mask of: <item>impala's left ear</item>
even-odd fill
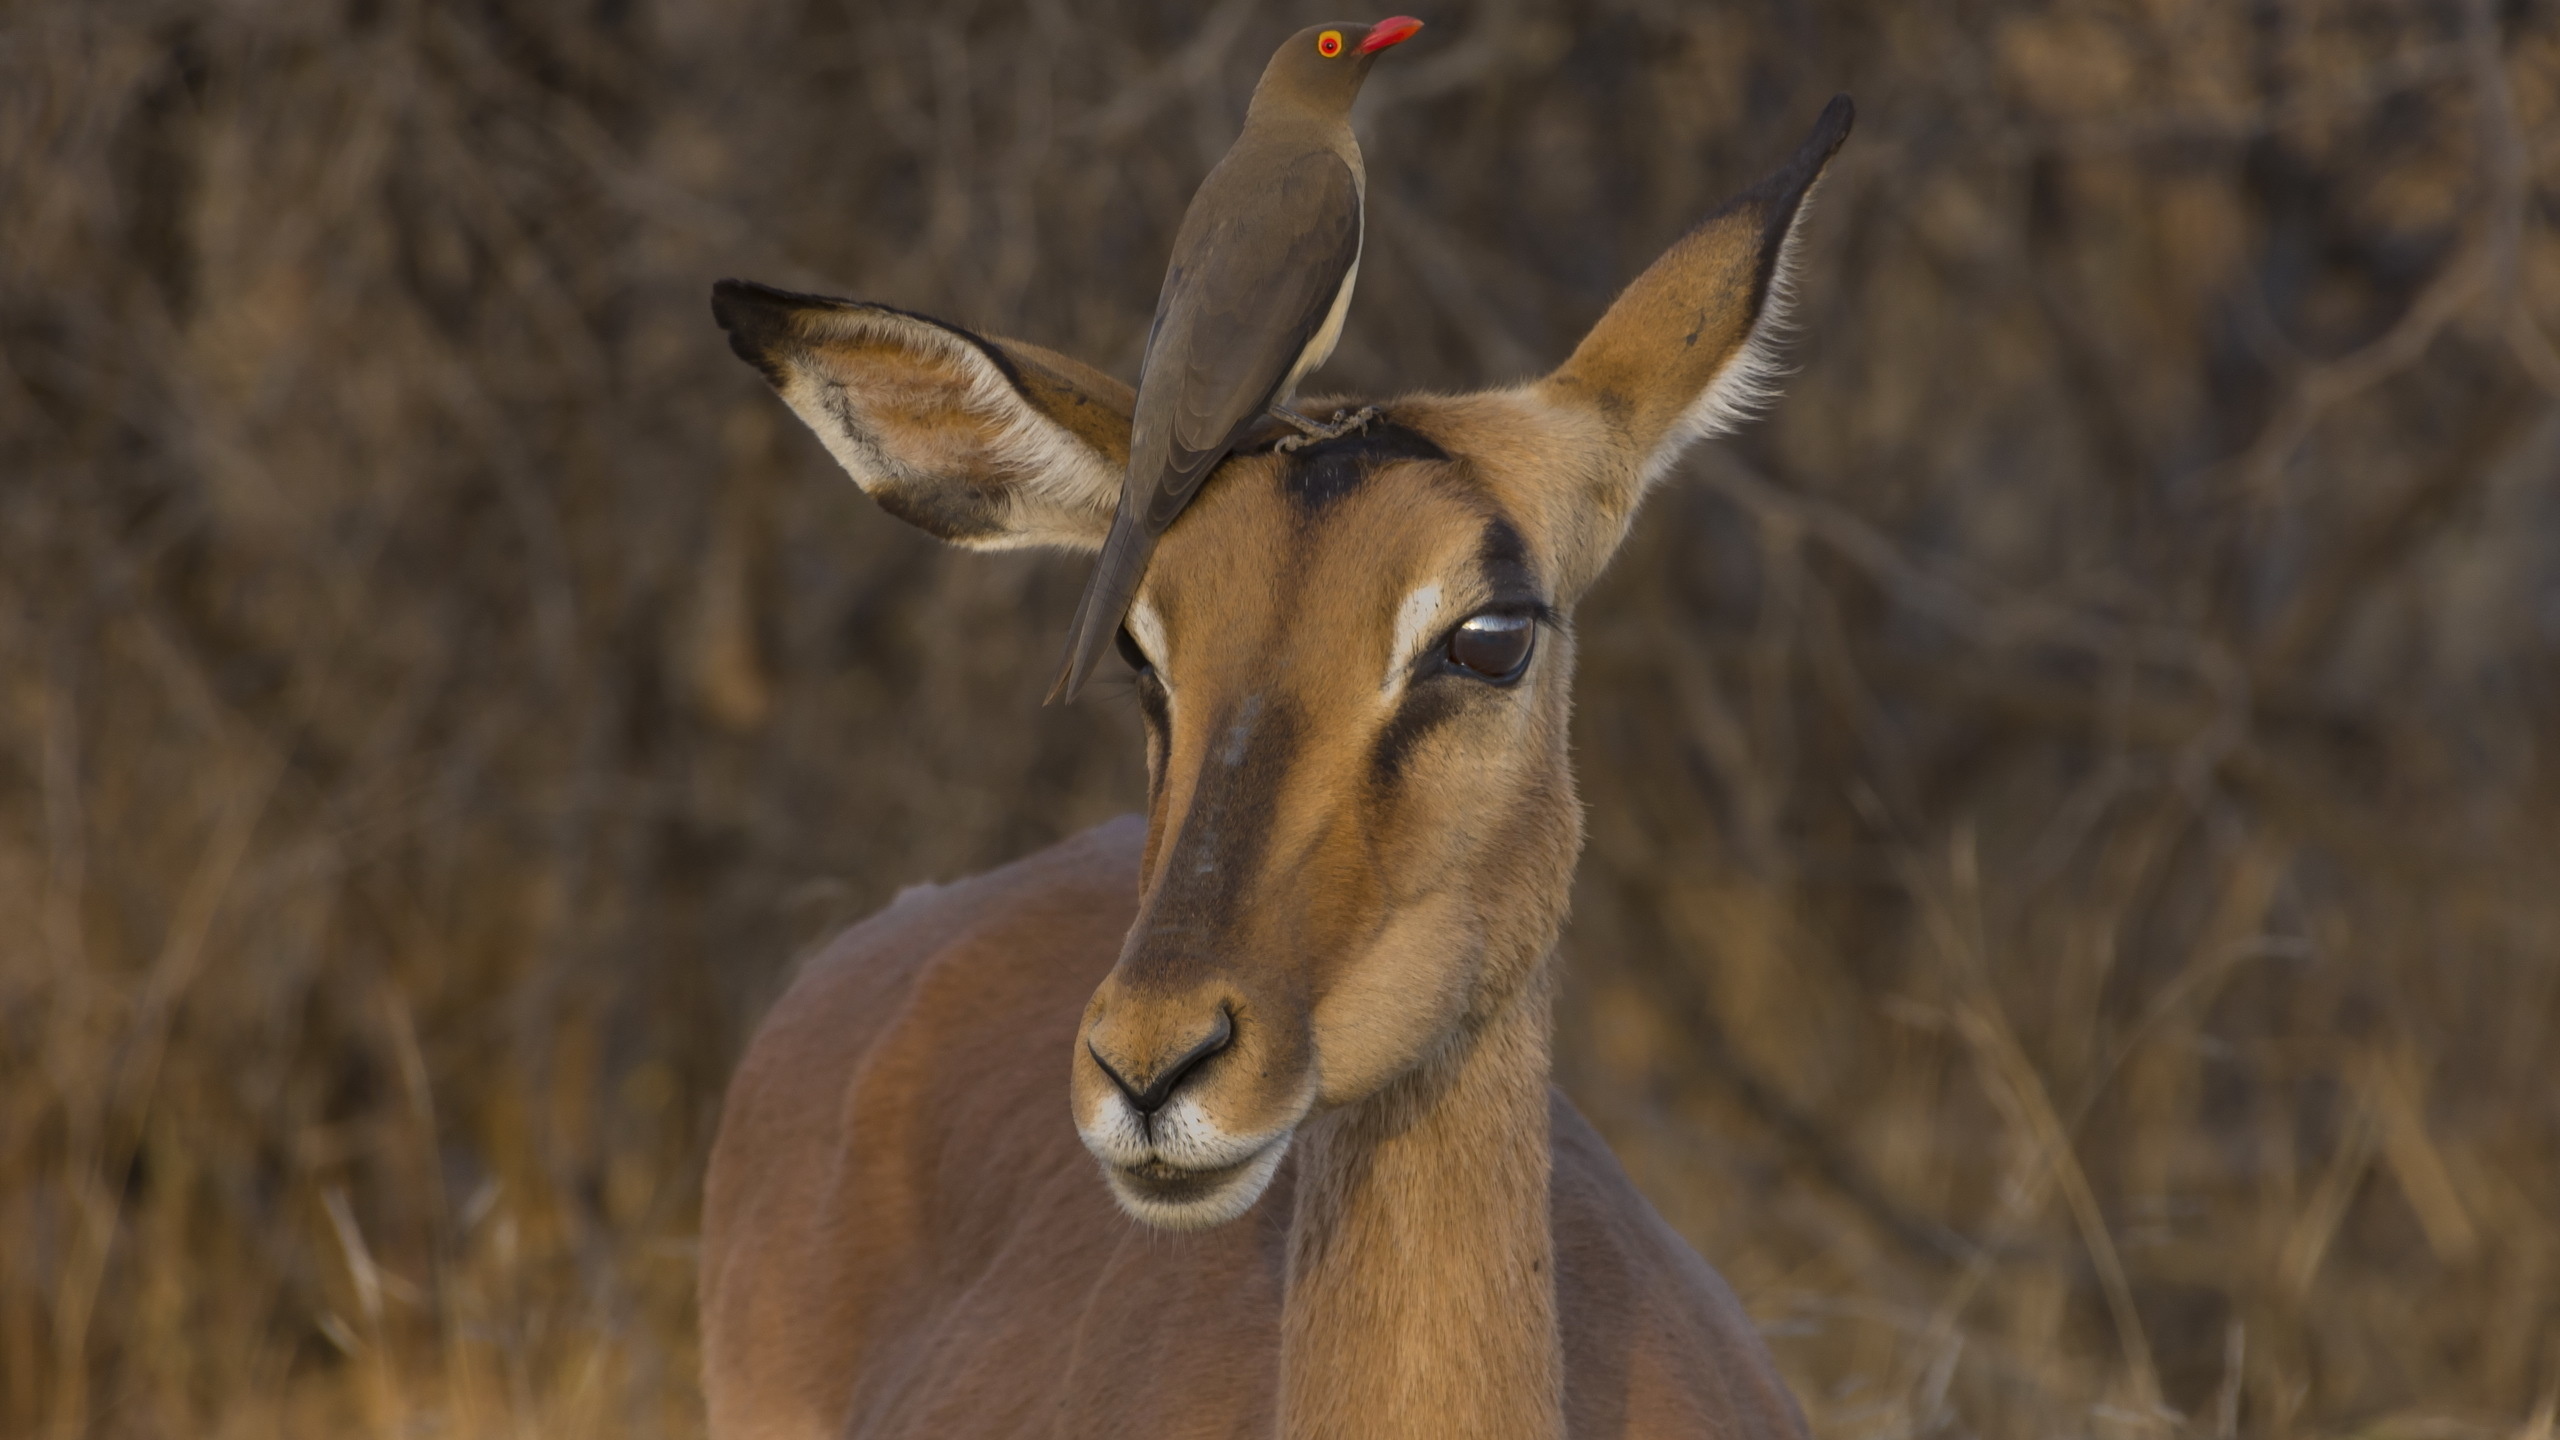
[[[1133,395],[1129,387],[1061,354],[879,305],[798,294],[726,279],[714,286],[713,310],[736,353],[760,371],[866,493],[891,514],[954,544],[982,550],[1042,546],[1097,550],[1108,530],[1127,463]]]
[[[1562,557],[1568,591],[1588,584],[1617,546],[1643,496],[1696,440],[1728,430],[1775,396],[1776,334],[1783,326],[1795,239],[1805,200],[1852,127],[1853,105],[1844,94],[1831,100],[1790,163],[1703,220],[1626,289],[1562,366],[1529,388],[1550,428],[1547,445],[1568,458],[1560,468],[1573,493],[1553,497],[1575,512],[1560,518],[1571,537]]]

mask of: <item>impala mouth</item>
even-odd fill
[[[1263,1194],[1288,1148],[1290,1136],[1286,1132],[1240,1160],[1227,1165],[1204,1168],[1181,1167],[1155,1155],[1133,1165],[1104,1164],[1102,1168],[1116,1199],[1134,1218],[1166,1230],[1208,1229],[1239,1217]]]

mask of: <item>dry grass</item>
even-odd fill
[[[1781,154],[1831,90],[1856,92],[1863,120],[1813,220],[1793,393],[1769,421],[1689,466],[1586,610],[1581,761],[1594,832],[1577,913],[1565,1077],[1663,1207],[1744,1290],[1825,1434],[2551,1435],[2560,1377],[2560,351],[2560,16],[2549,2],[2054,0],[2049,5],[1491,0],[1449,7],[1372,85],[1373,253],[1334,378],[1348,388],[1499,381],[1549,362],[1662,242]],[[870,509],[718,343],[703,298],[720,273],[892,300],[1131,366],[1171,227],[1285,17],[1245,5],[527,3],[202,6],[24,0],[0,21],[0,1186],[0,1435],[687,1435],[699,1429],[688,1305],[696,1178],[725,1069],[796,948],[913,879],[979,868],[1136,802],[1141,766],[1125,707],[1037,708],[1078,566],[947,555]]]

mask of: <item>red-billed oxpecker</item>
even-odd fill
[[[1114,521],[1071,628],[1065,666],[1049,698],[1072,700],[1121,626],[1156,543],[1221,459],[1270,416],[1299,431],[1283,447],[1335,436],[1364,422],[1366,414],[1320,423],[1288,408],[1298,383],[1333,353],[1355,284],[1362,247],[1365,171],[1348,115],[1375,56],[1422,29],[1421,21],[1400,15],[1368,25],[1329,23],[1302,30],[1277,49],[1252,96],[1241,135],[1197,190],[1178,231],[1142,362],[1126,477]]]

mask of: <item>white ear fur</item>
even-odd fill
[[[1767,411],[1782,395],[1781,381],[1787,372],[1780,355],[1790,328],[1803,218],[1819,185],[1818,179],[1803,195],[1782,239],[1759,311],[1743,343],[1696,398],[1664,432],[1641,466],[1637,484],[1639,497],[1647,493],[1675,467],[1687,450],[1698,441],[1731,433]]]
[[[1123,475],[1032,405],[988,353],[938,325],[859,311],[828,313],[809,326],[813,340],[892,340],[927,352],[960,381],[944,401],[982,430],[975,452],[894,442],[899,430],[914,430],[914,389],[804,372],[783,389],[783,398],[811,426],[827,449],[867,493],[913,497],[930,488],[960,485],[985,494],[998,507],[988,514],[989,531],[948,535],[955,544],[989,550],[1045,546],[1098,550]],[[974,458],[980,468],[961,474],[935,462]]]
[[[1596,579],[1648,492],[1698,439],[1730,430],[1775,399],[1805,202],[1853,124],[1853,107],[1845,95],[1832,100],[1788,163],[1705,218],[1630,283],[1557,370],[1527,387],[1558,447],[1580,459],[1564,469],[1583,478],[1558,481],[1576,515],[1559,550],[1575,586]]]
[[[858,485],[887,511],[959,546],[990,550],[1045,546],[1090,551],[1102,544],[1121,485],[1126,441],[1126,387],[1035,347],[988,339],[937,321],[880,306],[799,295],[726,280],[715,288],[714,308],[737,353],[758,368]],[[1116,422],[1120,455],[1110,451]]]
[[[1698,439],[1731,430],[1776,399],[1805,201],[1853,125],[1853,108],[1846,95],[1833,98],[1789,162],[1703,219],[1626,287],[1558,369],[1505,395],[1508,404],[1474,419],[1478,431],[1499,430],[1502,412],[1537,438],[1520,440],[1545,455],[1540,475],[1520,488],[1553,508],[1546,523],[1559,594],[1578,594],[1606,567],[1647,493]]]

